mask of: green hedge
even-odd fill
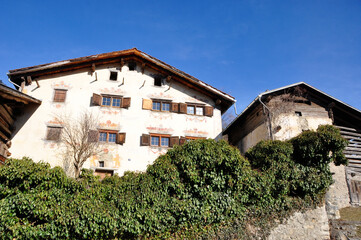
[[[101,181],[88,170],[83,171],[81,178],[75,180],[66,176],[61,168],[52,168],[46,163],[35,163],[30,159],[9,159],[4,166],[0,168],[0,234],[2,239],[91,239],[182,238],[242,238],[249,239],[258,235],[263,236],[267,235],[267,229],[278,219],[285,217],[293,211],[319,202],[332,180],[329,164],[332,160],[337,164],[347,164],[342,152],[347,142],[340,136],[339,131],[331,126],[322,126],[315,132],[308,131],[287,142],[275,141],[262,141],[246,153],[246,158],[242,157],[237,149],[228,145],[225,141],[203,140],[192,141],[182,146],[177,146],[158,158],[144,173],[127,172],[123,177],[109,177]],[[247,230],[251,224],[256,231]]]

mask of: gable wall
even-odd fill
[[[152,163],[158,156],[166,152],[167,148],[140,146],[141,135],[152,133],[168,134],[174,136],[188,136],[208,138],[216,138],[221,132],[221,113],[211,98],[173,81],[169,82],[163,81],[166,85],[160,86],[154,86],[154,76],[156,72],[145,70],[144,74],[141,73],[140,66],[137,64],[137,71],[129,71],[127,64],[119,72],[119,64],[101,67],[96,69],[97,79],[95,82],[95,74],[91,75],[88,69],[64,74],[59,74],[38,80],[41,88],[37,88],[37,84],[33,81],[31,85],[25,87],[23,92],[43,101],[41,105],[29,118],[30,113],[24,113],[23,118],[24,125],[18,129],[12,140],[13,144],[12,151],[14,157],[28,156],[37,161],[44,160],[54,166],[63,166],[61,144],[57,142],[46,140],[47,126],[58,125],[54,116],[61,114],[76,116],[85,111],[90,111],[99,118],[99,128],[113,130],[126,133],[126,142],[122,145],[109,143],[102,145],[103,153],[101,157],[95,157],[86,162],[85,167],[96,167],[99,159],[105,161],[105,167],[114,168],[120,174],[127,170],[145,170],[147,165]],[[142,99],[161,99],[170,100],[174,102],[203,104],[214,107],[213,117],[201,116],[146,110],[142,110]],[[91,106],[92,93],[118,95],[131,98],[131,108],[118,108]],[[66,103],[53,103],[54,89],[67,89]],[[109,80],[110,72],[108,68],[118,71],[118,81]],[[124,79],[124,85],[119,86]]]

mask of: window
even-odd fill
[[[155,76],[154,79],[154,85],[157,86],[162,86],[162,77],[160,76]]]
[[[118,72],[114,71],[110,71],[110,80],[117,81]]]
[[[104,161],[99,161],[99,167],[104,167],[105,166]]]
[[[204,115],[204,108],[203,106],[199,106],[187,104],[187,114],[198,115]]]
[[[302,112],[296,111],[295,112],[296,116],[302,116]]]
[[[136,63],[134,62],[130,62],[129,64],[128,62],[129,71],[135,71],[136,69]]]
[[[100,131],[99,134],[99,142],[105,142],[112,143],[116,143],[117,137],[117,136],[116,132],[106,131]]]
[[[106,96],[102,96],[102,104],[100,105],[104,106],[115,107],[120,108],[121,106],[121,97]]]
[[[152,103],[152,110],[159,111],[164,111],[169,112],[170,110],[170,102],[168,101],[163,101],[153,100]]]
[[[47,128],[47,132],[46,139],[49,140],[54,141],[58,141],[60,140],[62,127],[52,127],[48,126]]]
[[[54,90],[54,95],[53,102],[65,102],[67,90],[57,89]]]
[[[153,146],[168,147],[169,147],[170,140],[170,136],[168,135],[164,135],[152,134],[150,135],[151,139],[151,144],[149,145]]]

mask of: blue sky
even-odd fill
[[[135,47],[232,95],[237,99],[238,114],[261,92],[298,82],[303,81],[361,110],[361,1],[355,0],[335,1],[331,0],[317,1],[276,0],[212,1],[142,1],[90,1],[8,1],[0,0],[0,79],[8,85],[6,73],[9,69],[13,69],[95,54],[126,49]]]

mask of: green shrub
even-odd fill
[[[176,238],[180,239],[205,238],[264,238],[275,219],[282,219],[297,209],[313,206],[321,199],[328,186],[333,182],[328,164],[333,161],[337,164],[347,163],[342,153],[346,143],[340,136],[339,132],[331,126],[322,126],[315,132],[304,132],[299,136],[286,142],[276,141],[262,141],[247,152],[245,158],[240,155],[238,150],[228,145],[225,141],[203,140],[192,141],[182,146],[177,146],[158,158],[144,173],[127,172],[121,177],[108,177],[101,181],[88,170],[84,170],[80,178],[76,180],[66,176],[61,168],[52,168],[46,163],[34,163],[29,158],[7,160],[6,165],[0,168],[0,235],[2,239],[99,239]],[[252,224],[257,231],[252,230]]]

